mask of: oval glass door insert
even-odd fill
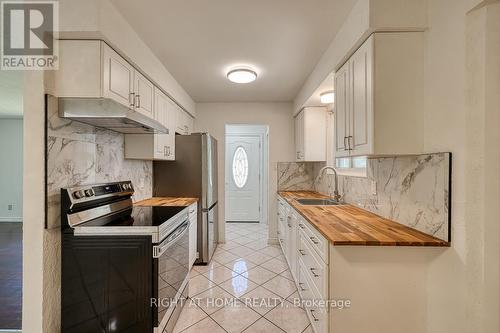
[[[248,155],[243,147],[239,146],[235,151],[233,158],[232,167],[233,179],[235,184],[238,188],[242,188],[246,185],[248,178]]]

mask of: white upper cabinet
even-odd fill
[[[154,84],[149,80],[120,55],[102,41],[94,40],[90,41],[76,40],[61,40],[59,45],[60,51],[60,59],[59,70],[52,73],[54,79],[47,89],[57,97],[82,97],[107,98],[148,116],[154,119]]]
[[[154,118],[154,95],[155,88],[153,84],[145,77],[136,70],[134,73],[134,87],[133,91],[134,99],[134,106],[137,111],[150,117]]]
[[[175,116],[176,121],[175,131],[180,134],[185,135],[191,134],[194,129],[194,118],[192,117],[186,112],[183,109],[176,105]]]
[[[325,107],[304,107],[295,118],[295,135],[296,157],[296,161],[326,161],[326,145],[327,123],[327,111]]]
[[[423,119],[422,109],[423,91],[423,35],[419,32],[396,32],[392,33],[373,33],[336,73],[334,78],[336,92],[335,113],[335,157],[361,156],[370,155],[419,153],[423,151],[423,137],[422,133]]]
[[[154,88],[154,118],[170,130],[168,134],[125,134],[125,158],[130,159],[153,160],[175,160],[175,132],[173,127],[174,123],[172,120],[174,102],[158,88]]]
[[[348,103],[349,99],[347,94],[349,89],[349,64],[347,63],[337,71],[334,82],[335,90],[335,131],[336,143],[335,145],[336,155],[341,155],[342,152],[348,150],[348,143],[347,143],[349,127],[348,128],[349,120],[349,107]]]
[[[134,68],[124,59],[109,47],[102,47],[103,59],[102,74],[103,86],[102,93],[103,97],[110,98],[123,105],[133,107],[134,103],[133,89],[134,85]]]

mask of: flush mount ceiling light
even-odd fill
[[[230,70],[227,74],[227,78],[232,82],[241,84],[248,83],[255,81],[257,78],[257,73],[254,71],[250,69],[242,68],[238,68],[236,69]]]
[[[320,99],[321,103],[326,104],[332,104],[334,101],[334,92],[333,90],[331,91],[327,91],[320,94]]]

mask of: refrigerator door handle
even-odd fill
[[[217,202],[213,203],[209,208],[204,208],[200,211],[204,212],[208,212],[212,210],[217,204]]]

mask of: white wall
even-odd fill
[[[13,222],[22,221],[22,208],[23,166],[23,120],[20,118],[17,119],[9,118],[10,119],[0,118],[0,222]],[[13,205],[12,210],[8,210],[8,205]]]
[[[500,83],[499,65],[500,53],[499,9],[500,2],[494,1],[485,7],[470,11],[472,2],[468,0],[441,0],[428,2],[428,20],[429,28],[426,33],[424,123],[425,151],[449,151],[453,152],[452,195],[452,228],[451,233],[452,247],[430,265],[427,279],[428,287],[428,333],[449,332],[499,332],[499,284],[498,277],[499,255],[498,243],[499,235],[498,223],[500,195],[499,141],[500,123],[498,116]]]
[[[225,124],[252,124],[269,126],[269,224],[269,237],[275,240],[277,230],[276,219],[272,218],[276,215],[277,168],[277,161],[291,161],[294,157],[294,127],[291,113],[292,107],[291,103],[202,103],[196,105],[197,113],[195,124],[196,131],[208,132],[218,140],[218,170],[219,204],[219,241],[225,241],[225,194],[224,187],[225,165]]]

